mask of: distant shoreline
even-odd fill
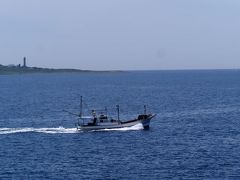
[[[202,71],[240,71],[240,69],[196,69],[173,69],[145,70],[102,70],[104,71],[98,70],[89,70],[73,69],[69,68],[71,69],[64,68],[62,69],[54,68],[50,68],[32,67],[28,67],[11,65],[7,66],[3,65],[0,64],[0,75],[22,74],[30,74],[41,73],[45,74],[62,73],[114,73],[133,72],[154,72],[159,71],[166,72],[166,71],[170,72],[174,72],[178,71],[179,72],[183,71],[187,72],[192,71],[198,72],[197,71],[201,72]]]
[[[25,74],[42,73],[102,73],[119,72],[125,72],[123,71],[101,71],[89,70],[71,69],[61,69],[49,68],[31,67],[13,66],[8,66],[0,65],[0,75],[20,74]]]

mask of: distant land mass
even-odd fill
[[[119,71],[99,71],[89,70],[71,69],[61,69],[49,68],[31,67],[16,65],[11,65],[5,66],[0,64],[0,75],[13,74],[19,74],[36,73],[88,73],[92,72],[92,73],[96,72],[100,73],[107,72],[121,72]]]

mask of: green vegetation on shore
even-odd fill
[[[5,66],[0,64],[0,75],[7,74],[18,74],[35,73],[76,73],[93,72],[117,72],[115,71],[94,71],[88,70],[70,69],[60,69],[46,68],[32,67],[14,66],[15,65],[9,66]]]

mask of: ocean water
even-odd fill
[[[0,179],[240,179],[240,71],[234,70],[216,70],[212,71],[147,71],[116,73],[69,74],[39,74],[17,75],[0,75]],[[148,111],[159,114],[152,122],[149,130],[144,130],[140,124],[130,128],[86,132],[76,131],[75,124],[77,118],[63,111],[65,110],[75,113],[79,113],[79,101],[81,94],[84,98],[85,114],[93,108],[102,108],[107,106],[111,115],[116,116],[115,106],[119,103],[121,110],[121,119],[130,118],[142,112],[144,104],[148,105]]]

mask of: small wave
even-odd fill
[[[174,112],[158,113],[162,117],[166,118],[179,117],[192,116],[203,115],[207,115],[218,114],[238,112],[240,111],[239,107],[220,107],[216,108],[200,109],[194,110],[182,111]]]
[[[66,128],[62,127],[54,128],[31,128],[25,127],[27,128],[0,128],[0,134],[6,134],[23,133],[33,132],[42,133],[52,134],[63,133],[75,133],[79,132],[75,129],[77,128]]]

